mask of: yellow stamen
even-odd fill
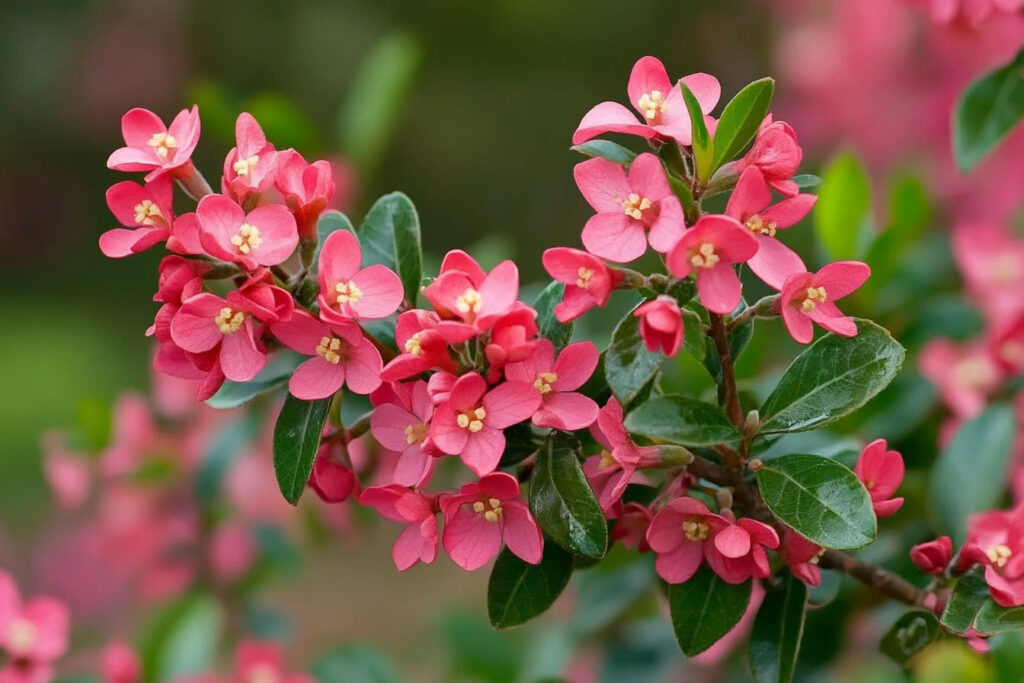
[[[642,94],[637,103],[639,109],[650,124],[657,124],[660,120],[661,115],[665,112],[666,108],[665,100],[662,92],[658,90],[652,90],[651,92]]]
[[[1007,545],[1003,544],[997,544],[990,547],[986,552],[986,554],[994,566],[998,568],[1002,568],[1005,567],[1013,553]]]
[[[696,267],[709,269],[714,267],[720,261],[720,257],[715,253],[714,246],[709,243],[702,243],[698,249],[691,253],[690,262],[692,266]]]
[[[488,522],[496,522],[501,518],[503,511],[500,500],[494,498],[490,498],[485,501],[479,500],[472,503],[472,508],[474,512],[483,516]]]
[[[157,219],[162,219],[162,214],[158,206],[150,200],[145,199],[134,207],[134,214],[135,223],[139,225],[154,225]]]
[[[341,351],[342,349],[342,340],[335,337],[323,336],[316,350],[317,355],[323,356],[326,361],[332,364],[338,364],[342,359]]]
[[[259,160],[258,155],[253,155],[244,159],[240,159],[233,164],[233,168],[237,175],[242,176],[249,175],[253,168],[258,164]]]
[[[617,200],[622,206],[625,214],[636,220],[641,220],[643,216],[643,211],[651,208],[652,203],[648,198],[640,196],[636,193],[630,193],[626,199],[617,198]]]
[[[175,149],[177,145],[175,138],[166,132],[161,132],[153,135],[151,139],[147,142],[147,145],[153,147],[157,155],[166,160],[168,158],[170,150]]]
[[[415,356],[418,356],[422,354],[422,348],[421,339],[422,333],[418,332],[413,335],[405,342],[404,347],[405,351]]]
[[[246,679],[246,683],[280,683],[280,677],[277,671],[269,664],[262,663],[254,666],[249,670],[248,675]]]
[[[551,385],[557,381],[557,374],[550,372],[543,372],[538,375],[533,384],[533,385],[542,395],[550,393],[552,389]]]
[[[968,357],[956,363],[952,371],[954,382],[958,385],[965,388],[984,388],[996,379],[993,369],[990,364],[980,357]]]
[[[229,307],[224,307],[219,312],[215,318],[215,322],[220,332],[225,335],[237,332],[242,326],[246,315],[240,311],[235,311]]]
[[[617,462],[613,456],[612,453],[607,450],[602,450],[600,454],[599,465],[599,469],[606,469],[617,465]]]
[[[405,434],[406,442],[411,445],[411,444],[422,443],[425,439],[429,429],[427,424],[420,424],[418,425],[407,425],[404,430]]]
[[[353,282],[349,281],[335,284],[336,302],[339,305],[349,303],[354,304],[359,302],[363,295],[361,289]]]
[[[778,224],[774,221],[765,221],[759,214],[754,214],[745,221],[745,225],[752,233],[757,234],[771,236],[775,236]]]
[[[708,525],[699,518],[693,518],[684,522],[682,526],[683,534],[691,541],[704,541],[708,536],[709,529]]]
[[[240,254],[249,254],[251,250],[260,246],[263,240],[261,239],[259,229],[255,226],[245,223],[240,226],[238,234],[230,238],[231,244],[235,246]]]
[[[8,628],[7,639],[8,645],[12,655],[17,656],[20,654],[27,653],[36,643],[38,636],[38,631],[35,625],[26,619],[18,618],[13,621]]]
[[[591,279],[595,273],[594,269],[590,269],[583,267],[579,267],[577,275],[577,286],[584,289],[588,288]]]
[[[825,303],[827,294],[824,287],[808,287],[806,290],[806,297],[801,303],[801,310],[806,313],[814,310],[819,303]]]
[[[481,296],[479,292],[472,288],[468,288],[463,294],[456,298],[455,305],[457,311],[463,315],[476,314],[479,312],[481,305]]]
[[[482,406],[473,410],[459,414],[456,419],[459,427],[466,429],[473,433],[481,431],[484,425],[482,421],[486,416],[486,411]]]

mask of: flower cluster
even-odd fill
[[[69,614],[64,604],[54,598],[38,596],[26,601],[22,600],[18,587],[10,575],[0,569],[0,652],[7,658],[0,666],[0,681],[7,683],[45,683],[53,679],[53,662],[65,654],[68,646]]]

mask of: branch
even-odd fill
[[[744,418],[737,391],[733,363],[723,320],[721,315],[709,311],[710,327],[710,333],[720,360],[722,371],[724,394],[724,402],[727,414],[730,419],[736,427],[742,429],[744,424]]]

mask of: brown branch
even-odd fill
[[[737,428],[743,429],[744,419],[742,409],[737,391],[733,363],[723,320],[721,315],[709,311],[710,327],[710,333],[720,360],[724,393],[724,403],[728,417]]]

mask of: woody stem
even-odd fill
[[[709,331],[719,357],[722,370],[723,401],[728,417],[736,427],[742,429],[744,421],[742,409],[737,390],[733,362],[724,323],[721,315],[709,311],[710,327]]]

